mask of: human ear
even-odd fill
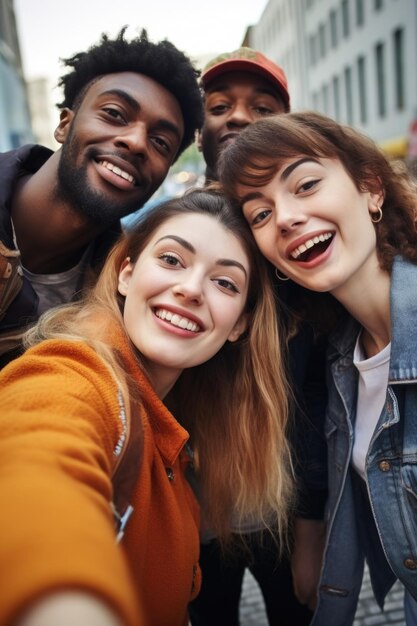
[[[118,291],[121,295],[126,296],[128,291],[129,284],[132,276],[133,270],[133,265],[130,260],[130,257],[127,257],[123,262],[119,272],[118,285]]]
[[[55,129],[54,136],[57,142],[63,144],[66,138],[75,114],[72,110],[68,108],[63,108],[60,114],[60,121],[58,127]]]
[[[368,192],[369,195],[368,200],[368,209],[370,213],[374,213],[379,211],[383,204],[385,197],[385,191],[383,183],[381,177],[367,172],[367,176],[366,176],[363,190]]]
[[[202,131],[200,130],[199,129],[196,133],[196,145],[199,152],[201,152],[203,151],[202,140]]]
[[[240,337],[247,329],[249,324],[249,314],[244,312],[239,318],[229,335],[227,339],[231,342],[236,342]]]
[[[382,215],[382,206],[384,202],[385,196],[384,190],[381,187],[380,190],[375,192],[369,192],[368,206],[368,210],[371,217],[377,215]]]

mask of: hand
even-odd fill
[[[320,576],[325,540],[325,525],[323,521],[319,520],[311,520],[296,518],[294,525],[294,545],[291,562],[293,578],[294,592],[300,603],[307,605],[313,612],[317,604],[317,594]]]
[[[123,626],[121,620],[114,614],[112,610],[97,597],[81,592],[57,592],[47,597],[40,601],[28,610],[26,614],[19,620],[16,626],[73,626],[75,623],[78,626]]]

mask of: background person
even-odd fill
[[[124,38],[124,28],[114,40],[103,35],[99,44],[64,61],[70,71],[59,79],[65,96],[60,105],[60,121],[54,137],[63,146],[54,153],[44,147],[29,145],[0,155],[0,365],[6,363],[19,352],[22,333],[41,313],[58,304],[67,302],[79,295],[82,287],[96,276],[111,246],[120,233],[120,218],[142,206],[161,184],[173,162],[194,139],[195,130],[201,126],[202,110],[196,71],[187,57],[166,40],[156,44],[148,41],[145,31],[130,42]]]
[[[257,519],[234,530],[244,532],[245,543],[250,549],[243,550],[240,555],[225,555],[220,543],[207,533],[203,539],[200,561],[203,577],[201,592],[189,609],[193,626],[233,626],[239,624],[239,604],[245,568],[249,568],[260,586],[265,602],[269,623],[281,626],[301,626],[309,624],[313,612],[303,604],[315,605],[318,559],[316,554],[322,550],[322,521],[324,500],[326,494],[325,457],[325,445],[322,428],[326,399],[326,388],[324,378],[324,353],[321,343],[317,342],[311,327],[304,323],[290,342],[289,359],[298,411],[292,435],[299,478],[298,518],[295,525],[298,536],[295,567],[303,570],[303,579],[295,582],[301,603],[295,594],[289,554],[280,554],[275,541],[269,532],[262,533],[263,523]],[[221,54],[206,65],[201,78],[204,91],[204,123],[197,141],[206,163],[206,183],[217,181],[219,158],[227,146],[233,143],[241,131],[259,119],[288,111],[291,103],[284,70],[259,52],[248,48],[241,48],[233,52]],[[282,301],[298,297],[295,288],[279,285],[278,290]],[[302,471],[298,461],[303,463]]]
[[[353,623],[366,559],[375,596],[380,606],[397,577],[404,584],[406,625],[417,625],[417,562],[416,460],[417,388],[416,363],[417,217],[417,189],[403,166],[389,162],[372,140],[317,113],[303,113],[262,121],[245,131],[225,155],[220,176],[229,193],[238,200],[260,250],[279,271],[304,288],[322,294],[309,300],[316,303],[321,321],[334,319],[334,329],[329,339],[328,364],[329,402],[325,425],[329,454],[329,488],[327,537],[314,626],[345,626]]]
[[[284,70],[261,53],[250,48],[244,47],[229,53],[224,53],[209,61],[202,72],[201,81],[204,92],[204,123],[198,137],[198,146],[203,155],[206,165],[206,182],[218,180],[217,168],[219,156],[246,126],[263,117],[289,111],[290,99],[287,80]]]
[[[4,368],[0,376],[1,423],[0,428],[0,490],[7,503],[0,511],[0,623],[24,626],[70,624],[186,626],[188,603],[199,591],[199,509],[185,475],[193,454],[187,443],[190,432],[196,470],[202,472],[204,486],[215,504],[206,517],[226,546],[230,537],[229,521],[232,509],[239,519],[254,515],[273,521],[275,533],[285,542],[293,484],[286,431],[288,424],[287,389],[280,358],[280,345],[273,292],[265,265],[244,222],[219,194],[198,191],[167,202],[150,212],[114,247],[92,292],[82,301],[45,313],[26,338],[31,349]],[[122,544],[116,544],[111,505],[111,467],[126,435],[126,411],[137,404],[130,418],[141,420],[143,453],[132,502],[134,509]],[[176,381],[180,392],[175,402],[178,414],[187,416],[187,422],[178,423],[162,402]]]

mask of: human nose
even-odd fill
[[[121,129],[115,140],[115,146],[127,149],[135,155],[140,155],[146,158],[148,153],[148,139],[146,126],[142,123],[138,123],[127,126]]]
[[[235,126],[244,127],[250,124],[254,121],[252,114],[249,108],[243,103],[236,103],[234,107],[232,108],[230,116],[226,124],[231,127]]]
[[[181,278],[176,284],[173,289],[174,295],[178,298],[196,305],[202,304],[203,299],[203,280],[201,276],[198,272],[194,271],[195,272],[187,272],[183,274]]]
[[[280,202],[276,204],[276,225],[279,233],[284,236],[292,232],[299,226],[303,224],[307,221],[307,217],[301,206],[297,203],[285,202]]]

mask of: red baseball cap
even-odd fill
[[[290,108],[290,98],[288,90],[288,82],[284,70],[261,53],[248,47],[242,47],[230,53],[224,53],[214,58],[204,67],[201,77],[203,87],[205,90],[214,79],[223,74],[234,71],[241,71],[250,72],[262,76],[270,82],[279,91],[288,112]]]

